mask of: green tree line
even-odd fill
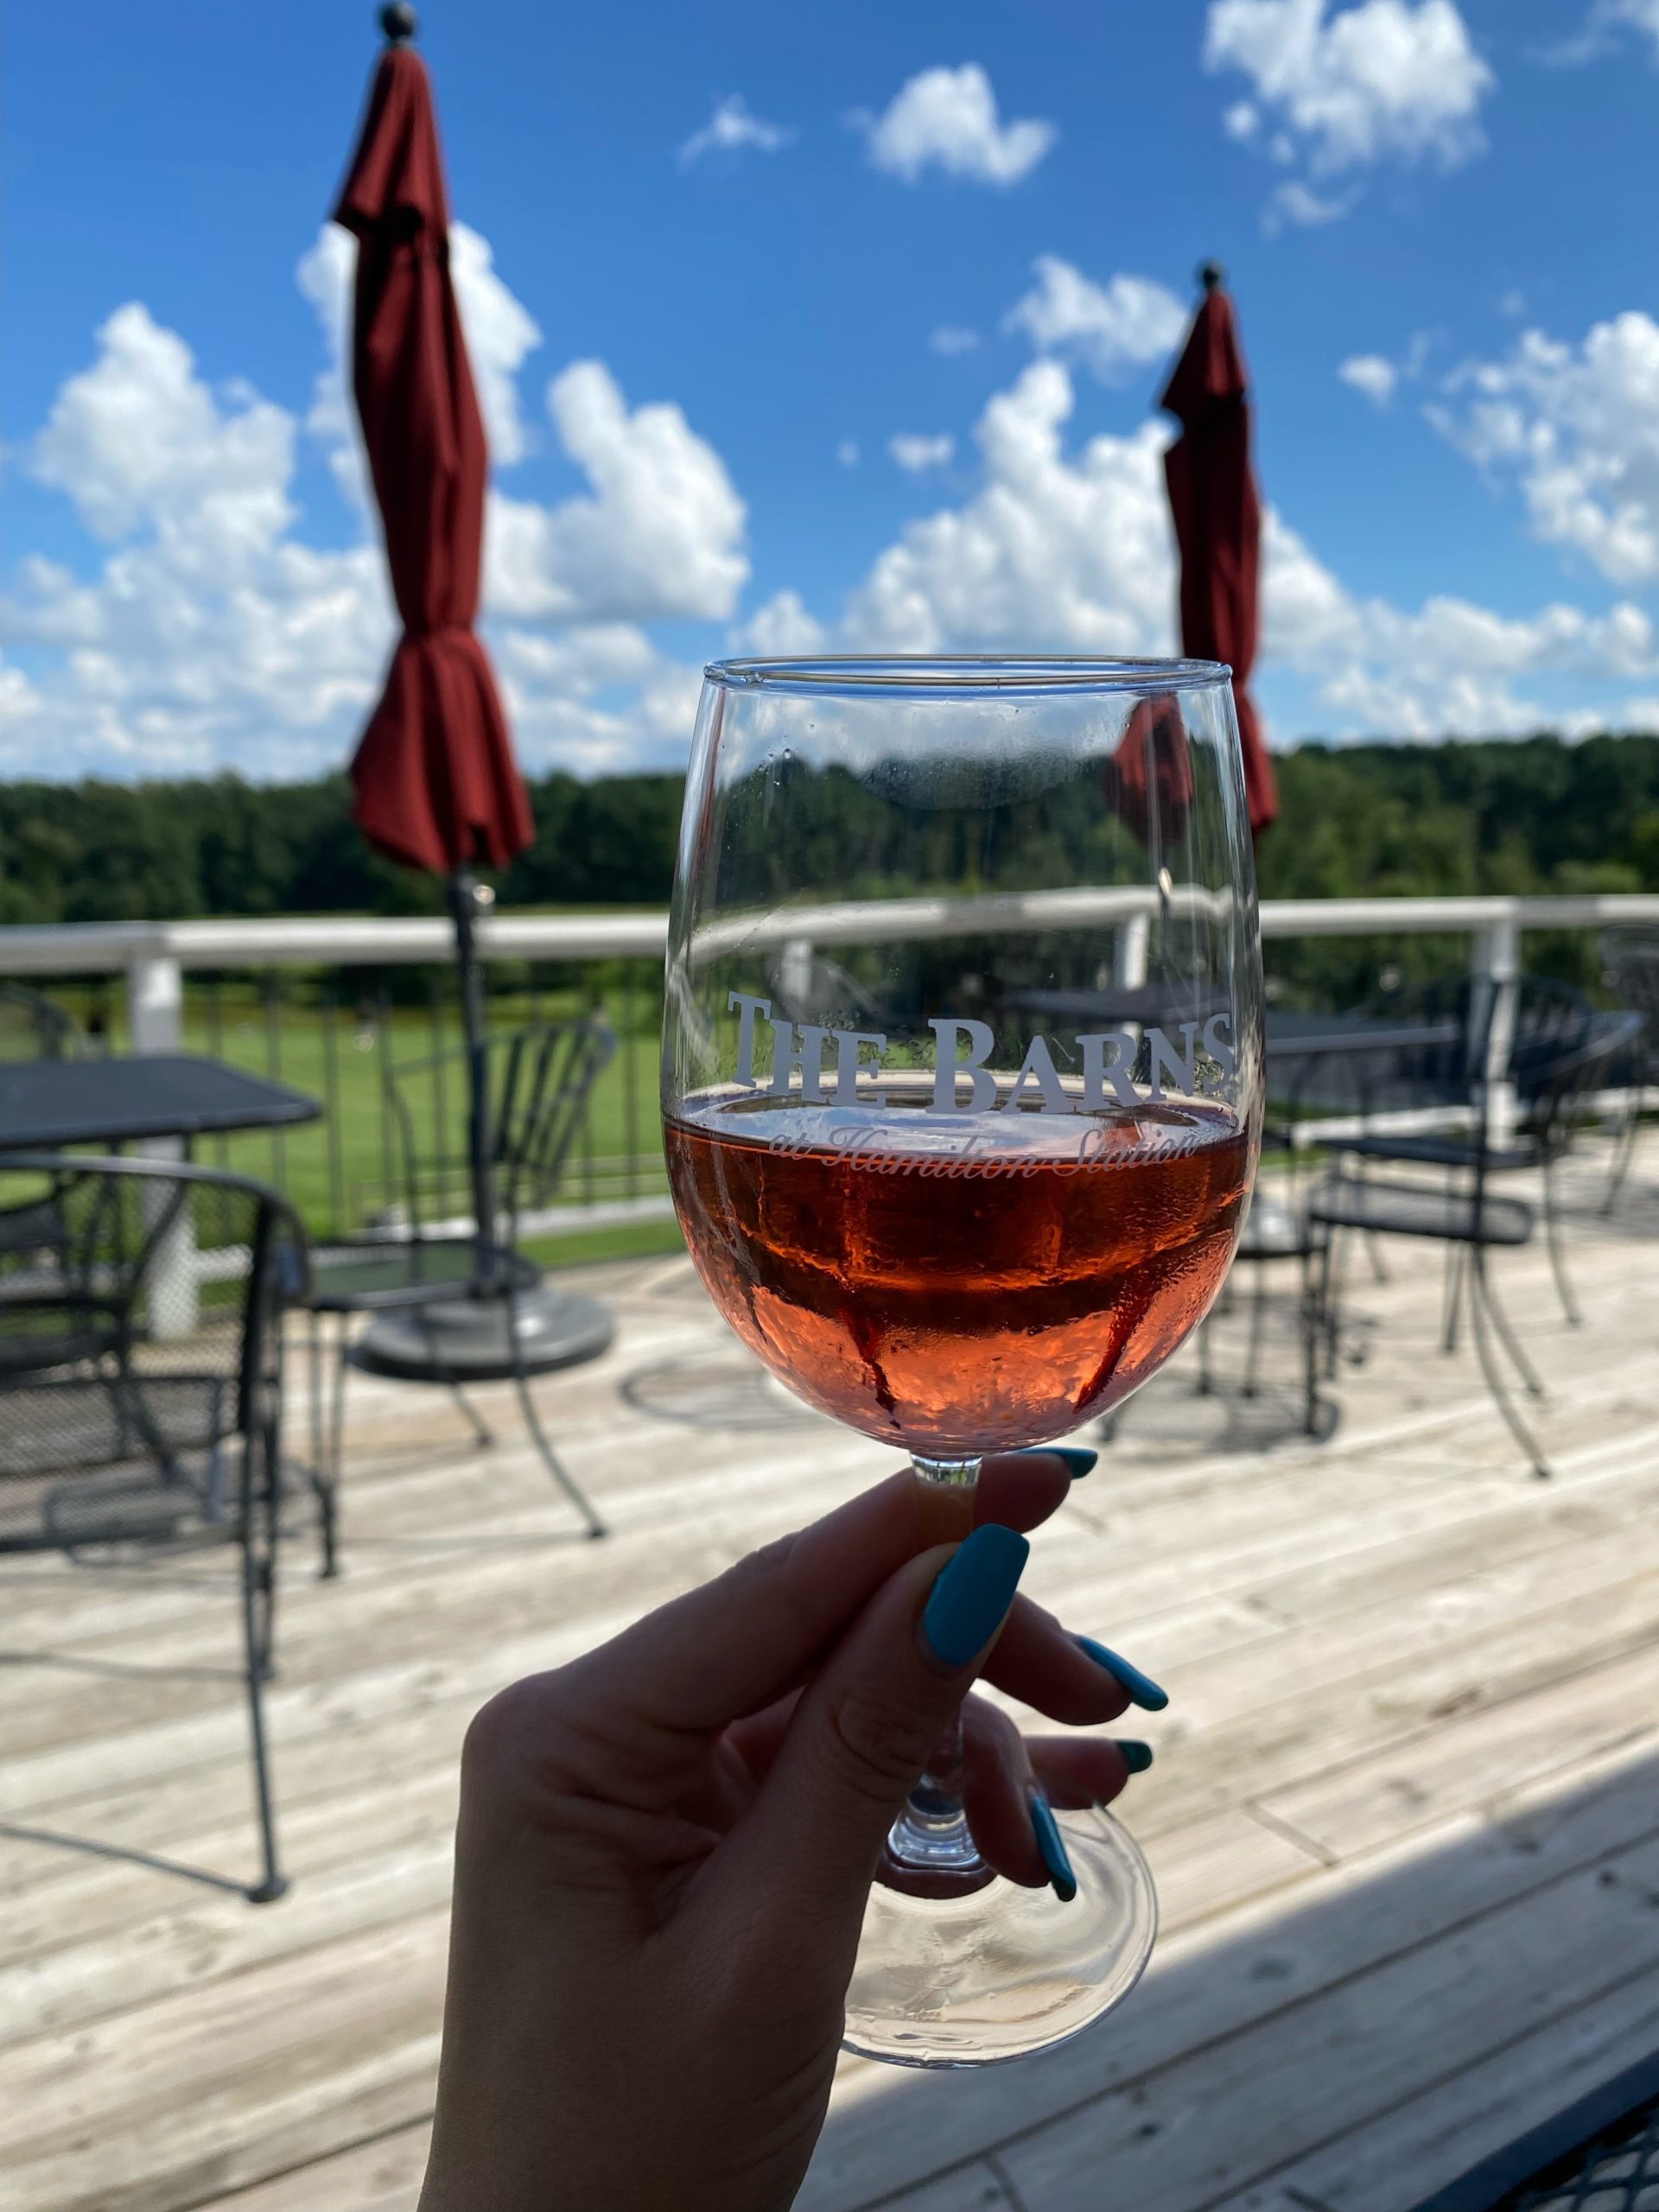
[[[1277,759],[1282,814],[1257,853],[1262,895],[1295,898],[1659,888],[1659,737],[1608,734],[1570,745],[1544,735],[1525,741],[1302,747]],[[137,784],[13,782],[0,786],[0,923],[23,924],[239,914],[437,912],[442,886],[372,854],[350,820],[350,789],[343,775],[289,786],[222,778]],[[499,883],[504,904],[523,906],[662,904],[671,884],[681,785],[675,775],[623,776],[588,784],[554,773],[531,781],[537,840]]]

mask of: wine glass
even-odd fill
[[[1217,664],[1059,658],[900,658],[726,662],[707,669],[686,790],[667,958],[663,1101],[669,1176],[689,1248],[719,1311],[766,1366],[808,1402],[911,1456],[938,1537],[967,1533],[981,1457],[1062,1438],[1114,1408],[1176,1351],[1212,1302],[1233,1255],[1258,1154],[1262,1085],[1261,957],[1252,854],[1229,671]],[[1007,1883],[982,1862],[962,1811],[959,1719],[892,1832],[870,1898],[846,2018],[849,2048],[900,2063],[951,2066],[1008,2057],[1066,2040],[1130,1988],[1151,1950],[1157,1908],[1145,1860],[1103,1809],[1057,1813],[1078,1884],[1073,1900]]]

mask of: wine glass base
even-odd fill
[[[1156,1896],[1144,1858],[1128,1834],[1105,1812],[1055,1812],[1078,1884],[1076,1898],[1063,1904],[1049,1888],[1027,1889],[1000,1878],[965,1895],[939,1899],[907,1895],[877,1882],[872,1888],[847,2004],[844,2048],[860,2055],[915,2067],[965,2067],[1014,2058],[1068,2041],[1119,2003],[1139,1979],[1153,1947],[1157,1919]]]

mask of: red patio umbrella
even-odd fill
[[[1250,457],[1250,416],[1246,375],[1230,300],[1221,288],[1222,270],[1211,263],[1201,271],[1205,296],[1159,404],[1179,418],[1183,431],[1164,457],[1167,491],[1180,556],[1180,610],[1183,651],[1188,655],[1231,664],[1252,832],[1257,835],[1277,817],[1278,804],[1273,766],[1248,685],[1257,647],[1261,507]]]
[[[461,969],[463,1015],[472,1063],[472,1155],[479,1236],[487,1243],[494,1215],[486,1155],[486,1100],[482,1009],[473,931],[480,895],[470,872],[475,863],[500,868],[531,842],[534,824],[490,664],[473,626],[478,603],[488,454],[449,265],[448,198],[430,85],[423,63],[407,42],[416,25],[412,9],[389,5],[380,14],[389,42],[379,60],[359,138],[334,217],[359,239],[353,332],[353,385],[402,628],[384,690],[352,760],[355,818],[372,843],[397,861],[448,876]]]

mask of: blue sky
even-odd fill
[[[1271,508],[1261,696],[1274,738],[1659,725],[1659,376],[1650,158],[1659,97],[1659,0],[1184,0],[1156,9],[1056,4],[639,5],[575,10],[472,0],[423,11],[458,221],[457,262],[498,451],[486,616],[527,761],[589,772],[682,759],[700,660],[733,646],[1162,650],[1173,645],[1173,582],[1151,407],[1205,255],[1226,262],[1257,391],[1260,474]],[[12,772],[145,774],[232,765],[257,777],[307,773],[346,757],[390,638],[383,585],[329,342],[350,257],[319,231],[352,140],[377,41],[367,7],[41,6],[13,11],[1,177],[7,282],[0,755]]]

